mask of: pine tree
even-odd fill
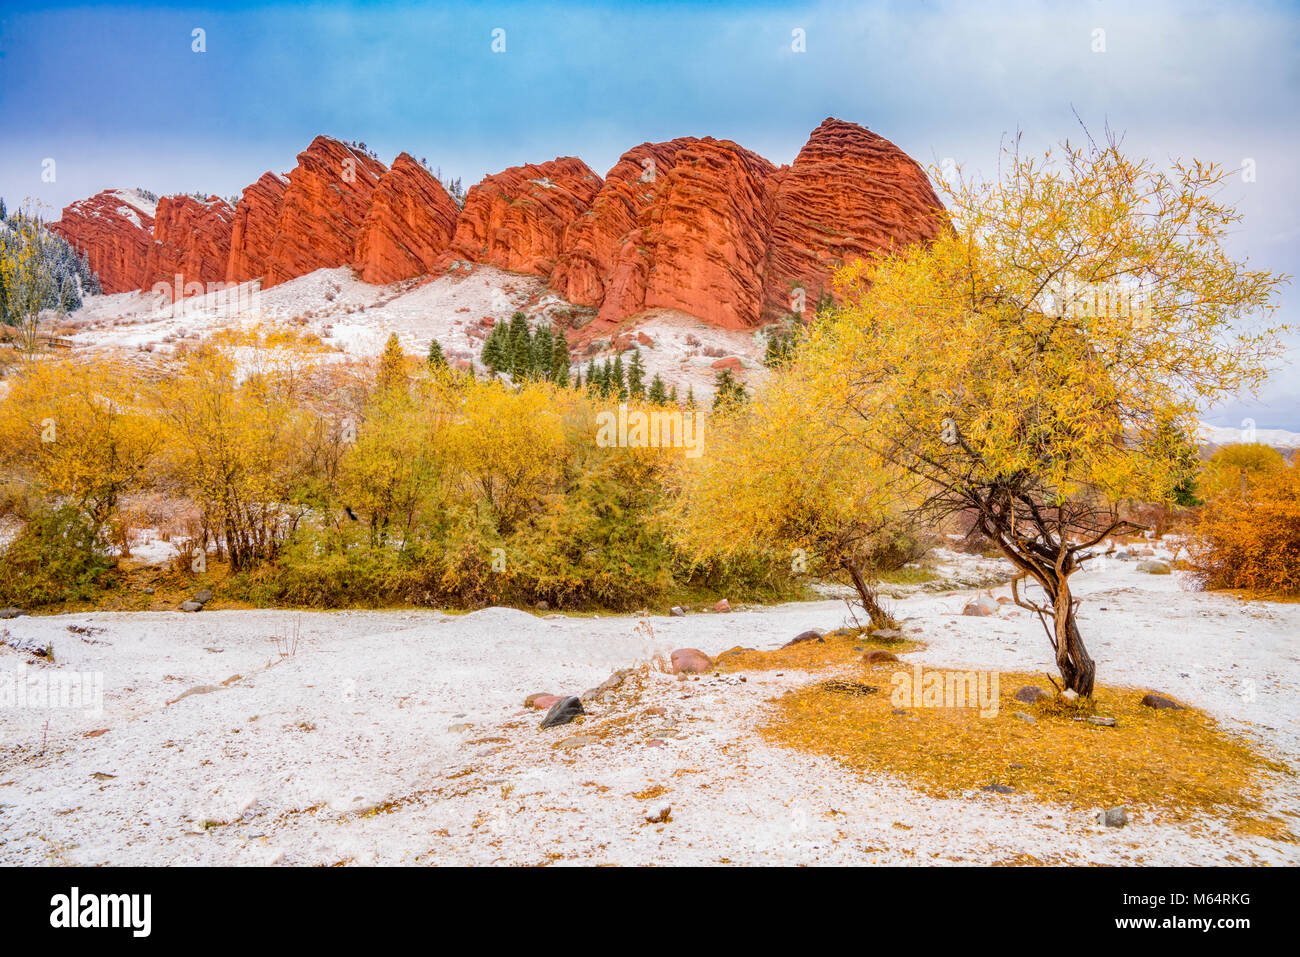
[[[582,371],[580,367],[579,367],[574,374],[573,385],[575,391],[579,391],[583,388]]]
[[[610,381],[610,391],[612,395],[616,395],[620,401],[625,401],[628,397],[628,388],[621,353],[615,358]]]
[[[497,323],[492,328],[485,340],[481,354],[481,358],[484,364],[493,375],[509,369],[508,334],[506,326],[502,323]]]
[[[448,365],[439,342],[435,339],[431,339],[427,360],[428,365],[432,369],[446,369]]]
[[[534,335],[530,350],[531,375],[540,380],[551,378],[554,337],[548,325],[538,327]]]
[[[512,316],[509,329],[509,370],[513,380],[517,383],[525,381],[532,372],[531,337],[525,314],[517,310]]]
[[[667,401],[668,396],[666,388],[660,376],[657,373],[652,380],[648,394],[648,398],[650,402],[656,405],[664,405]]]
[[[379,368],[377,376],[377,387],[381,392],[391,388],[404,387],[406,382],[405,367],[405,356],[396,333],[392,333],[388,339],[380,359]]]
[[[693,392],[693,385],[688,385],[688,393],[686,403],[688,409],[693,410],[697,407]]]
[[[639,347],[632,352],[633,354],[628,367],[627,382],[627,393],[634,398],[645,398],[645,387],[644,382],[645,368],[643,364]]]
[[[569,385],[570,375],[570,356],[566,337],[562,332],[558,332],[554,335],[550,363],[550,378],[558,385],[563,387]]]
[[[677,405],[679,401],[678,398],[677,386],[674,384],[671,388],[668,400],[670,404]]]
[[[590,359],[585,374],[587,387],[590,388],[597,384],[598,380],[598,374],[594,359]]]

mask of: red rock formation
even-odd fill
[[[658,174],[663,182],[654,200],[641,211],[636,229],[625,238],[606,288],[601,310],[587,335],[598,333],[627,316],[651,307],[679,309],[723,328],[746,328],[759,323],[768,232],[765,183],[777,171],[770,162],[730,141],[703,138],[678,150],[671,168]]]
[[[690,136],[663,143],[644,143],[626,152],[609,171],[589,210],[571,224],[565,234],[562,252],[551,279],[551,286],[572,303],[599,307],[604,301],[606,283],[611,277],[627,236],[635,229],[640,215],[653,201],[680,151],[697,140]]]
[[[440,261],[443,266],[457,259],[494,265],[507,270],[550,276],[559,256],[566,228],[588,210],[603,181],[582,161],[572,157],[562,157],[546,163],[513,167],[489,176],[469,191],[452,244]]]
[[[264,272],[263,287],[269,287],[317,269],[351,264],[363,221],[373,193],[387,168],[363,151],[329,137],[319,136],[298,157],[298,164],[290,174],[276,228],[276,234]]]
[[[154,203],[135,190],[105,190],[95,195],[64,208],[61,220],[50,224],[50,229],[68,241],[74,248],[85,252],[91,268],[98,273],[104,293],[118,293],[139,289],[144,281],[154,222]]]
[[[460,209],[432,173],[403,151],[381,179],[372,197],[356,249],[355,266],[364,282],[384,284],[429,273],[453,238]]]
[[[183,195],[162,198],[158,203],[154,224],[153,239],[149,249],[142,288],[148,289],[160,283],[175,289],[178,284],[182,294],[191,283],[224,283],[230,252],[231,232],[234,208],[223,199],[212,195],[205,202]]]
[[[940,201],[920,166],[891,142],[856,124],[828,118],[814,131],[796,159],[774,182],[764,297],[769,316],[790,314],[793,290],[803,288],[808,310],[814,309],[819,293],[832,291],[831,274],[839,266],[895,245],[905,245],[934,238],[945,225]]]
[[[363,151],[322,136],[313,141],[287,179],[268,173],[248,188],[233,214],[223,203],[164,200],[155,232],[152,205],[125,192],[105,192],[69,207],[54,228],[87,252],[107,292],[148,286],[180,272],[199,281],[262,279],[267,287],[322,267],[354,265],[366,281],[384,283],[428,273],[461,259],[551,278],[551,287],[575,304],[600,307],[582,338],[628,333],[614,328],[625,318],[654,307],[681,310],[722,328],[748,328],[791,312],[793,290],[802,289],[810,309],[838,266],[894,245],[925,241],[946,227],[939,201],[920,167],[892,144],[861,126],[829,118],[814,131],[792,166],[780,168],[730,141],[688,138],[639,145],[623,155],[604,181],[574,157],[507,169],[474,186],[460,212],[433,176],[404,152],[389,170]],[[223,230],[228,221],[228,252],[222,272]]]
[[[276,231],[289,178],[279,174],[268,172],[244,190],[235,208],[230,241],[230,254],[225,273],[226,280],[232,282],[244,282],[259,278],[264,274],[276,236]]]

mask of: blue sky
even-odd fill
[[[27,196],[55,210],[107,186],[142,186],[161,194],[196,190],[230,195],[269,169],[285,171],[317,132],[365,142],[387,162],[402,149],[470,182],[510,165],[572,153],[603,174],[625,149],[639,142],[692,134],[732,138],[778,163],[791,162],[810,130],[829,114],[870,126],[926,165],[948,158],[989,173],[1002,135],[1019,129],[1035,148],[1077,132],[1073,108],[1095,129],[1109,122],[1137,154],[1217,160],[1234,167],[1253,158],[1257,180],[1229,187],[1246,218],[1233,249],[1259,267],[1300,275],[1300,125],[1300,12],[1295,4],[1084,0],[1073,3],[858,3],[414,4],[364,3],[168,5],[0,5],[0,193],[12,204]],[[1289,363],[1272,378],[1261,402],[1238,402],[1207,412],[1207,421],[1300,430],[1299,339]],[[1300,287],[1284,291],[1282,318],[1300,326]],[[807,53],[791,51],[791,30],[805,30]],[[191,51],[193,29],[206,30],[206,53]],[[42,160],[56,160],[56,182],[41,181]],[[505,53],[492,52],[492,30],[505,30]],[[1096,29],[1104,30],[1105,52],[1093,52]]]

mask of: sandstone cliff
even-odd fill
[[[367,211],[357,245],[354,265],[362,279],[370,283],[383,284],[430,273],[453,239],[460,210],[433,174],[405,152],[400,154],[379,182]]]
[[[560,255],[567,227],[587,211],[603,182],[584,162],[572,157],[561,157],[549,162],[509,168],[500,173],[489,176],[469,191],[450,248],[440,261],[445,265],[456,259],[493,265],[507,270],[550,276]]]
[[[190,283],[220,283],[225,281],[231,245],[231,231],[234,209],[224,200],[213,196],[204,201],[185,195],[161,198],[157,205],[152,241],[148,251],[143,288],[148,289],[160,282],[174,288],[179,274],[182,292]]]
[[[298,157],[298,164],[290,174],[263,279],[263,287],[269,287],[317,269],[351,264],[371,197],[386,169],[384,165],[361,150],[329,137],[319,136]]]
[[[810,311],[821,292],[831,292],[831,274],[837,267],[893,246],[903,246],[935,237],[943,226],[942,205],[920,166],[891,142],[856,124],[828,118],[814,131],[790,168],[783,170],[774,183],[765,283],[765,306],[771,314],[790,313],[793,291],[802,288]]]
[[[147,260],[154,222],[155,203],[136,190],[118,190],[110,189],[74,203],[64,209],[60,220],[50,224],[50,229],[68,241],[73,247],[86,253],[91,268],[98,274],[104,293],[118,293],[139,289],[145,282]]]
[[[226,270],[226,280],[230,282],[244,282],[262,277],[265,272],[276,237],[276,232],[286,190],[288,186],[288,177],[268,171],[254,183],[245,188],[235,208],[230,241],[230,255]]]

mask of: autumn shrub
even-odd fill
[[[37,508],[53,511],[67,507],[76,511],[96,536],[116,516],[123,496],[141,487],[157,455],[161,440],[158,424],[140,406],[133,376],[117,363],[96,363],[67,359],[31,362],[12,379],[0,410],[0,466],[9,480],[25,487],[24,497]]]
[[[1260,471],[1234,491],[1222,494],[1205,505],[1202,509],[1191,550],[1191,565],[1203,588],[1245,589],[1264,595],[1300,597],[1300,456],[1294,456],[1279,468]]]
[[[25,593],[28,604],[88,594],[117,554],[128,555],[132,529],[154,527],[180,547],[176,570],[188,574],[196,548],[228,560],[230,574],[220,587],[251,604],[317,607],[412,605],[472,608],[495,604],[631,610],[710,591],[740,600],[801,595],[787,552],[758,542],[707,559],[686,553],[669,534],[670,473],[684,454],[681,448],[604,447],[596,441],[597,416],[610,402],[594,392],[533,380],[518,386],[431,366],[378,362],[369,370],[324,371],[310,353],[293,354],[261,335],[212,337],[176,357],[165,374],[145,381],[110,363],[51,361],[20,371],[0,407],[0,516],[18,526],[32,519],[10,556],[11,565],[26,567],[48,546],[50,566]],[[51,532],[48,515],[57,512],[73,535]]]
[[[90,599],[116,562],[104,551],[96,530],[84,514],[73,506],[65,505],[50,511],[43,511],[30,518],[0,555],[0,604],[28,608],[58,602]]]
[[[312,439],[321,435],[316,416],[305,406],[293,362],[245,355],[239,363],[230,355],[205,346],[188,354],[177,374],[157,385],[153,408],[163,432],[158,481],[195,502],[202,509],[204,547],[209,537],[224,548],[234,570],[271,558],[282,541],[294,531],[305,509],[301,499],[310,464]]]
[[[1206,499],[1214,499],[1229,494],[1243,491],[1258,479],[1281,470],[1286,463],[1282,454],[1272,447],[1258,443],[1235,443],[1218,448],[1204,465],[1199,484]]]

